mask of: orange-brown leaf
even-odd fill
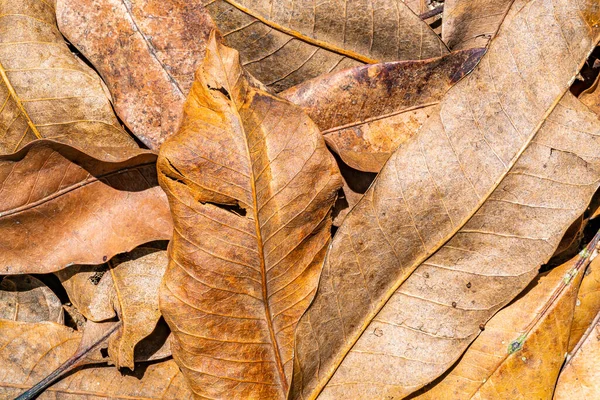
[[[293,333],[297,322],[313,297],[330,237],[330,211],[341,183],[339,171],[316,126],[298,107],[254,87],[244,74],[236,51],[219,44],[213,37],[208,46],[205,62],[199,70],[186,105],[184,122],[178,134],[169,139],[161,149],[158,164],[160,182],[169,197],[175,225],[175,233],[169,249],[170,263],[161,288],[161,310],[174,335],[172,347],[174,357],[191,383],[198,398],[285,398],[291,373],[293,352]]]
[[[96,149],[91,153],[102,158],[93,158],[82,151],[64,144],[44,140],[31,143],[16,154],[0,156],[0,274],[46,273],[53,272],[72,264],[99,264],[106,261],[116,254],[130,250],[138,245],[154,240],[169,239],[172,231],[172,223],[166,197],[158,185],[155,165],[156,155],[139,149],[115,148]]]
[[[415,134],[450,87],[472,70],[484,53],[484,49],[473,49],[466,51],[456,52],[442,57],[421,61],[393,62],[362,66],[316,78],[282,92],[281,96],[302,107],[320,128],[328,145],[351,167],[362,171],[378,172],[396,148]]]

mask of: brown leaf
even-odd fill
[[[449,90],[438,109],[415,136],[396,151],[358,205],[349,213],[332,242],[313,304],[298,324],[291,398],[364,398],[403,397],[434,379],[450,367],[479,332],[479,327],[530,283],[541,265],[552,255],[565,230],[584,210],[599,184],[600,168],[595,136],[600,135],[600,121],[570,94],[562,98],[581,65],[597,41],[600,29],[589,29],[600,21],[600,10],[594,1],[579,2],[577,8],[570,0],[556,0],[551,3],[534,1],[513,10],[513,17],[503,26],[476,70]],[[553,68],[546,68],[548,56],[553,60]]]
[[[111,301],[115,289],[112,280],[111,273],[107,274],[109,267],[106,263],[98,265],[72,265],[56,272],[55,274],[60,280],[71,302],[84,317],[88,320],[99,322],[107,320],[116,317],[116,312]]]
[[[484,53],[484,49],[474,49],[466,51],[456,52],[442,57],[423,61],[393,62],[363,66],[319,77],[282,92],[281,96],[302,107],[321,129],[327,143],[350,167],[366,172],[379,172],[389,157],[397,147],[415,134],[450,87],[472,70]]]
[[[177,0],[57,0],[57,18],[62,33],[89,59],[105,80],[113,96],[117,114],[142,142],[153,149],[158,149],[165,138],[176,131],[181,121],[183,103],[193,80],[193,74],[204,55],[205,42],[214,26],[199,1]]]
[[[167,252],[154,249],[141,247],[133,250],[129,253],[117,256],[109,262],[110,267],[109,271],[115,289],[112,301],[120,319],[123,323],[123,328],[112,337],[109,342],[109,355],[118,368],[124,366],[134,369],[134,347],[143,339],[152,333],[161,316],[158,296],[160,284],[168,263]]]
[[[16,276],[5,276],[0,284],[0,319],[8,319],[16,321],[31,322],[38,322],[49,321],[63,324],[64,320],[64,315],[61,302],[51,289],[35,277],[28,275],[20,275]]]
[[[554,386],[566,354],[572,320],[578,291],[585,267],[590,261],[579,256],[541,276],[529,286],[519,298],[497,314],[485,325],[485,329],[463,355],[457,364],[439,380],[422,390],[419,395],[409,397],[414,400],[467,399],[505,399],[509,400],[526,399],[551,399]]]
[[[38,324],[0,320],[0,386],[0,398],[13,398],[49,374],[71,356],[77,350],[82,334],[61,325],[48,322]],[[129,399],[133,398],[156,399],[191,399],[192,395],[185,382],[183,377],[173,360],[146,365],[139,365],[135,373],[123,374],[113,367],[87,367],[69,375],[48,389],[37,399],[72,399],[77,398],[96,399]]]
[[[577,296],[577,303],[570,334],[568,352],[572,352],[575,347],[589,327],[594,318],[600,311],[600,258],[596,257],[587,268]]]
[[[442,38],[449,48],[453,50],[486,47],[491,38],[493,38],[504,19],[514,0],[445,0],[442,21]]]
[[[91,151],[90,146],[137,147],[133,139],[122,129],[114,114],[101,79],[95,72],[70,52],[56,26],[54,2],[34,0],[0,0],[2,15],[0,22],[0,128],[3,133],[0,142],[0,154],[12,153],[20,149],[33,140],[41,138],[49,138]]]
[[[109,355],[117,367],[125,366],[133,370],[134,363],[134,349],[137,344],[152,333],[161,315],[159,310],[158,299],[159,286],[167,266],[167,251],[141,246],[128,253],[117,255],[106,264],[98,266],[72,266],[55,273],[61,280],[70,299],[88,320],[98,322],[118,316],[124,326],[111,338],[109,345]],[[164,350],[160,357],[166,356]]]
[[[35,141],[17,153],[0,157],[0,262],[2,274],[47,273],[61,269],[72,263],[83,264],[99,264],[106,261],[116,254],[130,250],[140,244],[154,240],[169,239],[172,232],[172,224],[166,197],[158,186],[155,165],[156,155],[142,150],[121,148],[94,150],[92,154],[103,155],[100,159],[94,158],[79,150],[66,145],[50,141]]]
[[[560,374],[556,387],[554,395],[554,400],[581,400],[596,399],[600,397],[600,370],[598,367],[598,361],[600,358],[600,314],[598,314],[589,329],[583,337],[572,359],[568,360]]]
[[[271,88],[278,92],[320,75],[367,63],[400,60],[417,60],[440,56],[448,52],[438,36],[403,3],[396,0],[382,0],[375,4],[369,1],[344,2],[296,3],[292,0],[269,1],[233,0],[202,0],[220,30],[228,45],[240,51],[244,67],[254,76]]]
[[[330,237],[330,211],[341,183],[339,172],[317,128],[300,109],[251,85],[244,75],[237,52],[218,43],[213,36],[207,47],[206,60],[198,72],[185,108],[185,118],[181,130],[162,146],[158,162],[159,180],[169,198],[175,222],[175,233],[169,249],[170,261],[161,289],[161,310],[174,335],[172,347],[174,357],[192,384],[192,388],[198,397],[221,398],[284,398],[291,375],[293,334],[297,321],[312,300]]]

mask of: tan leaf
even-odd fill
[[[361,171],[378,172],[397,147],[414,135],[432,112],[447,90],[474,67],[484,52],[483,48],[452,53],[439,58],[422,61],[393,62],[362,66],[316,78],[282,92],[281,96],[302,107],[321,130],[329,147],[339,155],[346,164]]]
[[[575,3],[569,0],[533,0],[514,10],[512,18],[504,25],[474,72],[450,89],[438,109],[418,133],[395,152],[363,198],[348,215],[333,240],[313,304],[298,324],[291,398],[366,398],[403,397],[433,380],[451,366],[479,332],[479,326],[526,287],[554,251],[567,227],[583,212],[599,184],[600,168],[595,136],[600,135],[600,121],[573,97],[565,94],[580,67],[597,41],[600,29],[594,27],[600,19],[600,10],[594,0]],[[554,65],[546,69],[549,58]]]
[[[445,0],[442,21],[442,39],[450,49],[455,50],[473,48],[485,47],[495,34],[502,23],[508,11],[515,0]]]
[[[375,173],[364,172],[352,168],[347,165],[337,157],[336,158],[343,180],[343,186],[340,194],[337,199],[333,209],[333,225],[339,227],[349,212],[360,200],[376,177]]]
[[[0,22],[0,115],[0,129],[3,133],[0,142],[0,154],[13,153],[35,139],[48,138],[88,150],[89,146],[137,147],[133,139],[123,131],[114,114],[101,79],[93,70],[71,53],[56,26],[54,1],[26,0],[0,0],[2,15]]]
[[[116,254],[130,250],[140,244],[154,240],[169,239],[172,232],[172,224],[166,197],[158,186],[155,165],[156,155],[143,150],[121,148],[94,150],[94,154],[103,154],[101,159],[94,158],[81,151],[66,145],[45,140],[32,143],[17,153],[0,157],[0,262],[2,274],[47,273],[61,269],[70,264],[99,264],[106,261]]]
[[[585,332],[589,327],[595,317],[600,311],[600,258],[596,257],[587,268],[577,296],[577,303],[570,334],[568,352],[572,352],[574,348],[580,340]]]
[[[57,19],[62,32],[91,62],[103,77],[114,98],[116,112],[140,140],[152,149],[157,149],[167,136],[175,132],[180,124],[184,101],[193,81],[193,74],[204,55],[205,42],[214,25],[199,1],[179,0],[57,0]]]
[[[317,128],[300,108],[252,86],[244,76],[237,52],[218,43],[213,36],[207,47],[206,61],[199,70],[186,105],[184,122],[180,131],[162,146],[158,162],[159,180],[169,198],[175,222],[175,233],[169,249],[170,261],[161,289],[161,310],[174,335],[172,347],[174,357],[192,384],[192,388],[198,397],[219,398],[285,398],[291,373],[293,332],[298,320],[312,299],[330,238],[330,211],[341,183],[340,173]]]
[[[320,75],[367,63],[382,61],[427,59],[445,54],[447,50],[441,39],[400,0],[382,0],[375,3],[365,0],[351,2],[337,1],[310,3],[288,0],[273,1],[261,0],[202,0],[220,30],[228,45],[240,51],[244,67],[254,76],[271,88],[278,92]]]
[[[128,253],[117,256],[109,261],[110,268],[108,273],[111,277],[115,289],[112,301],[120,319],[123,323],[123,328],[112,337],[109,342],[109,354],[117,367],[125,366],[134,369],[134,349],[137,343],[152,333],[160,317],[158,292],[160,284],[168,263],[167,252],[150,248],[139,247]]]
[[[8,319],[16,321],[31,322],[38,322],[49,321],[59,323],[63,323],[64,315],[61,302],[51,289],[35,277],[28,275],[20,275],[16,276],[5,276],[0,284],[0,319]]]
[[[534,399],[538,400],[551,399],[555,383],[566,355],[569,336],[578,291],[585,267],[589,261],[578,256],[536,279],[519,298],[498,313],[485,325],[485,329],[462,356],[458,363],[439,380],[426,387],[417,396],[409,396],[413,400],[466,399],[496,399],[501,400]]]
[[[48,322],[38,324],[0,320],[0,398],[14,398],[50,373],[64,362],[77,350],[82,334],[62,325]],[[191,399],[192,395],[174,361],[170,360],[140,368],[134,374],[121,374],[116,368],[103,366],[87,367],[69,375],[49,388],[37,398],[41,400],[50,399],[60,400],[65,399],[143,399]]]
[[[98,265],[72,265],[66,268],[59,270],[55,274],[60,280],[71,302],[86,319],[96,322],[104,321],[115,317],[116,313],[111,300],[114,293],[114,287],[111,274],[107,272],[110,267],[106,264]]]
[[[572,358],[568,360],[560,374],[556,387],[554,395],[554,400],[581,400],[596,399],[600,397],[600,368],[598,368],[598,361],[600,358],[600,312],[594,319],[590,327],[579,343]]]
[[[124,326],[111,338],[109,345],[109,355],[117,367],[125,366],[133,370],[134,362],[134,349],[137,344],[153,332],[161,315],[159,310],[158,299],[159,286],[167,266],[167,252],[163,250],[141,246],[128,253],[117,255],[106,264],[98,266],[84,266],[78,265],[69,267],[55,273],[61,280],[72,302],[88,320],[98,322],[118,316]],[[168,348],[160,354],[163,358],[166,352],[171,353]]]

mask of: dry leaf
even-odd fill
[[[0,394],[0,398],[13,398],[46,376],[64,362],[77,350],[82,334],[61,325],[48,322],[35,324],[0,320]],[[87,367],[69,375],[48,389],[38,399],[53,399],[57,400],[78,398],[95,399],[191,399],[192,396],[175,362],[171,360],[147,365],[138,365],[135,373],[123,374],[113,367]]]
[[[130,250],[140,244],[154,240],[169,239],[172,232],[172,224],[166,197],[158,186],[155,165],[156,155],[137,149],[115,148],[91,152],[104,155],[101,159],[94,158],[79,150],[66,145],[50,141],[35,141],[17,153],[0,157],[0,256],[1,274],[48,273],[61,269],[72,263],[83,264],[98,264],[106,261],[116,254]]]
[[[514,0],[445,0],[442,21],[442,38],[449,48],[453,50],[483,47],[487,46],[490,40],[496,33],[503,21]]]
[[[438,381],[427,387],[418,395],[409,397],[414,400],[465,399],[494,399],[501,400],[534,399],[538,400],[551,399],[555,383],[566,354],[572,320],[578,291],[585,267],[588,262],[579,256],[541,276],[516,300],[497,314],[485,325],[485,329],[463,355],[457,364]]]
[[[63,324],[64,320],[64,315],[61,302],[51,289],[38,279],[29,275],[20,275],[16,276],[5,276],[0,284],[0,319],[7,319],[15,321],[30,322],[38,322],[49,321]]]
[[[568,360],[560,374],[556,387],[554,395],[554,400],[585,400],[596,399],[600,397],[600,368],[598,368],[598,361],[600,358],[600,314],[598,314],[592,323],[590,328],[582,338],[576,349],[572,359]]]
[[[168,195],[175,222],[175,233],[169,249],[170,263],[161,288],[161,310],[174,335],[172,346],[173,354],[198,397],[221,398],[285,398],[291,373],[293,332],[298,320],[312,299],[330,237],[330,211],[341,183],[339,172],[317,128],[299,108],[254,87],[245,77],[236,51],[219,44],[213,36],[207,47],[206,60],[199,70],[186,105],[184,122],[179,133],[168,140],[161,149],[158,164],[160,183]]]
[[[316,78],[281,93],[282,97],[302,107],[321,130],[329,147],[339,155],[349,167],[368,172],[379,172],[389,157],[397,147],[415,134],[450,87],[472,70],[484,53],[484,49],[473,49],[466,51],[456,52],[442,57],[423,61],[394,62],[363,66]]]
[[[99,322],[116,317],[116,312],[111,301],[115,289],[112,280],[110,273],[106,274],[109,268],[107,264],[101,264],[99,265],[72,265],[55,273],[60,280],[71,302],[84,317],[88,320]]]
[[[165,138],[176,131],[181,121],[183,103],[193,80],[193,74],[204,55],[205,42],[214,25],[199,1],[177,0],[57,0],[57,18],[62,33],[89,59],[105,80],[113,96],[116,112],[124,122],[145,145],[157,150]]]
[[[505,23],[476,70],[448,91],[439,108],[415,137],[396,151],[358,205],[349,213],[332,242],[313,304],[297,326],[296,353],[291,398],[362,398],[403,397],[434,379],[450,367],[479,332],[479,326],[526,287],[553,252],[567,227],[583,212],[597,187],[600,174],[594,137],[600,134],[600,121],[572,96],[564,96],[583,61],[597,42],[600,29],[589,29],[600,21],[600,10],[594,1],[579,2],[576,8],[570,0],[534,1],[515,9],[509,23]],[[545,68],[551,58],[554,67]],[[565,43],[566,31],[571,42]]]
[[[571,352],[580,340],[585,332],[589,327],[594,318],[600,311],[600,258],[597,257],[592,260],[586,271],[577,296],[577,307],[576,305],[569,341],[568,352]]]
[[[142,246],[130,252],[116,256],[105,265],[88,268],[84,266],[72,266],[56,273],[63,283],[70,299],[88,320],[98,322],[118,316],[124,326],[109,341],[109,355],[117,367],[123,366],[133,369],[134,363],[134,347],[153,332],[160,317],[158,298],[159,287],[168,263],[166,251]]]
[[[160,284],[168,263],[167,252],[150,248],[140,247],[126,254],[119,255],[109,261],[110,268],[108,272],[112,278],[115,290],[112,301],[120,319],[123,323],[123,328],[114,335],[109,342],[109,355],[118,367],[134,368],[134,347],[143,339],[152,333],[161,316],[158,296]]]
[[[220,30],[228,45],[239,50],[245,69],[269,87],[278,92],[320,75],[367,63],[383,61],[428,59],[448,53],[446,47],[437,35],[406,6],[398,0],[382,0],[375,3],[365,0],[350,2],[339,1],[315,3],[296,3],[292,0],[268,1],[234,0],[202,0]]]
[[[26,0],[0,0],[2,15],[0,22],[0,112],[0,129],[3,133],[0,143],[0,154],[13,153],[35,139],[48,138],[89,150],[90,146],[137,147],[134,141],[120,126],[114,114],[102,82],[96,73],[70,52],[56,26],[54,1]]]

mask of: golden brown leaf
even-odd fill
[[[580,340],[585,332],[589,327],[595,317],[600,311],[600,258],[596,257],[591,263],[586,271],[577,296],[577,303],[570,334],[568,352],[572,352],[574,348]]]
[[[240,51],[244,67],[254,76],[271,88],[278,92],[320,75],[367,63],[383,61],[428,59],[446,54],[447,50],[440,38],[404,4],[398,0],[382,0],[375,3],[365,0],[351,2],[337,1],[310,3],[288,0],[273,1],[229,0],[202,0],[220,30],[228,45]]]
[[[53,1],[27,0],[0,0],[2,15],[0,22],[0,115],[0,154],[13,153],[35,139],[48,138],[88,150],[90,146],[137,147],[134,141],[120,126],[114,114],[101,79],[93,70],[71,53],[57,28]]]
[[[457,364],[439,380],[422,390],[418,395],[409,397],[414,400],[465,399],[504,399],[508,400],[527,399],[551,399],[554,386],[566,354],[577,295],[586,263],[578,256],[573,259],[543,275],[533,282],[519,298],[497,314],[485,325],[485,329],[463,355]]]
[[[358,205],[348,215],[333,240],[313,304],[298,324],[291,398],[364,398],[403,397],[434,379],[450,367],[479,332],[479,326],[526,287],[554,251],[567,227],[584,211],[599,183],[600,169],[595,137],[600,134],[600,121],[571,95],[562,98],[599,36],[600,9],[594,0],[575,3],[568,0],[532,1],[512,11],[512,18],[504,25],[474,72],[450,89],[438,109],[418,133],[395,152]],[[553,59],[553,68],[546,68],[548,59]]]
[[[157,150],[166,137],[175,132],[180,124],[185,99],[193,80],[193,74],[204,55],[205,42],[214,25],[199,1],[179,0],[57,0],[57,18],[62,33],[89,59],[105,80],[113,96],[116,111],[123,121],[144,144]]]
[[[568,360],[560,374],[556,387],[554,395],[554,400],[583,400],[596,399],[600,397],[600,369],[597,362],[600,358],[600,313],[594,319],[590,328],[582,338],[572,358]]]
[[[139,149],[107,148],[93,150],[92,154],[103,155],[100,159],[94,158],[79,150],[63,144],[44,140],[31,143],[17,153],[0,157],[0,262],[2,274],[47,273],[61,269],[72,263],[83,264],[99,264],[106,261],[116,254],[130,250],[140,244],[154,240],[169,239],[172,232],[172,224],[166,197],[158,186],[155,165],[156,155]]]
[[[488,42],[497,32],[514,0],[446,0],[444,3],[444,8],[442,20],[442,38],[449,48],[453,50],[483,47],[487,46]]]
[[[199,70],[186,105],[184,122],[180,131],[162,146],[158,162],[159,180],[168,196],[175,222],[175,233],[169,249],[170,262],[161,289],[161,310],[174,335],[172,347],[174,357],[192,384],[192,388],[198,397],[221,398],[284,398],[291,375],[293,331],[298,320],[312,299],[330,237],[330,211],[341,183],[339,172],[316,126],[298,107],[254,87],[245,77],[236,51],[219,44],[213,36],[207,47],[205,62]]]
[[[3,277],[0,287],[0,319],[7,319],[16,321],[31,322],[38,322],[49,321],[59,323],[63,323],[64,315],[61,302],[51,289],[38,279],[29,275],[19,275],[17,276],[9,276]]]
[[[483,54],[483,48],[453,53],[439,58],[422,61],[393,62],[362,66],[316,78],[282,92],[281,96],[302,107],[321,130],[329,147],[338,154],[347,165],[358,170],[370,172],[379,172],[389,157],[398,146],[410,138],[419,129],[449,88],[473,69]]]
[[[33,324],[29,323],[0,320],[0,398],[12,399],[50,373],[65,361],[77,350],[82,334],[61,325],[49,322]],[[94,367],[87,367],[69,375],[49,388],[38,399],[42,400],[49,399],[61,400],[72,399],[143,399],[191,399],[192,395],[174,361],[169,361],[147,365],[138,365],[135,373],[123,374],[113,367],[100,366]]]

